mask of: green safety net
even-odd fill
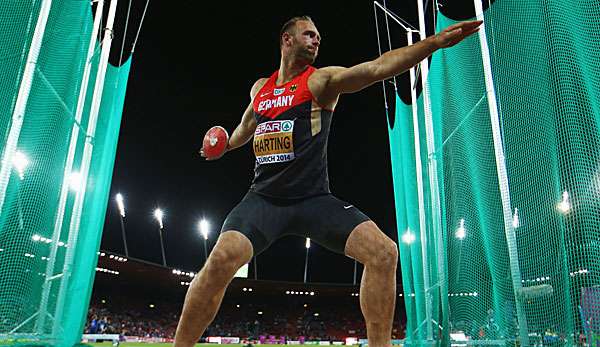
[[[0,177],[0,313],[0,345],[37,345],[70,346],[80,343],[92,287],[108,198],[127,81],[131,60],[119,67],[108,66],[95,132],[92,131],[90,112],[101,48],[95,50],[82,118],[77,122],[75,117],[93,23],[92,9],[88,0],[53,0],[50,10],[21,126],[13,117],[42,1],[15,0],[0,2],[0,123],[0,149],[3,172],[8,172],[5,178]],[[15,147],[7,145],[16,137]]]
[[[542,346],[600,345],[600,165],[600,2],[596,0],[497,0],[485,14],[486,33],[498,107],[499,145],[495,147],[479,37],[475,35],[455,47],[436,52],[432,58],[429,81],[434,147],[428,150],[423,98],[418,99],[418,133],[414,131],[412,106],[396,99],[395,123],[389,130],[403,284],[407,318],[406,345],[463,345]],[[438,31],[455,22],[439,14]],[[423,200],[419,201],[418,164],[422,170]],[[416,162],[415,134],[419,139],[420,164]],[[507,180],[499,173],[504,165]]]

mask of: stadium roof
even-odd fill
[[[152,263],[107,252],[99,253],[94,289],[96,293],[103,293],[119,291],[121,293],[146,293],[143,295],[152,295],[171,298],[175,301],[182,300],[195,273],[167,267]],[[358,293],[359,285],[351,285],[319,283],[303,283],[257,280],[242,278],[234,278],[226,293],[231,298],[252,296],[256,298],[291,295],[296,296],[304,296],[316,298],[351,298]]]

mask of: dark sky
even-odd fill
[[[136,49],[130,75],[101,249],[124,253],[119,222],[114,196],[118,191],[124,195],[127,215],[125,222],[130,256],[159,263],[161,255],[157,224],[151,214],[157,206],[165,211],[165,247],[168,266],[197,271],[204,262],[203,243],[197,227],[199,220],[205,216],[212,225],[209,246],[214,245],[220,227],[227,214],[245,194],[253,176],[253,153],[248,145],[214,162],[204,161],[197,153],[206,129],[218,124],[233,132],[249,100],[250,87],[259,77],[268,77],[279,65],[278,31],[289,17],[306,14],[313,18],[323,38],[315,67],[334,65],[350,66],[379,56],[372,0],[349,1],[214,1],[151,1]],[[358,93],[342,97],[336,109],[329,139],[329,169],[331,188],[334,195],[355,205],[374,220],[387,235],[397,241],[387,126],[381,84],[376,84]],[[287,237],[278,241],[258,257],[258,279],[302,281],[305,255],[304,239],[296,237]],[[313,243],[310,253],[309,280],[319,282],[352,282],[353,261],[341,255],[335,254]],[[123,37],[127,0],[120,0],[111,61],[117,63]],[[145,0],[134,0],[125,48],[126,56],[139,23]],[[416,1],[403,1],[401,6],[388,3],[390,9],[417,27]],[[405,46],[405,37],[397,25],[392,24],[392,47]],[[407,76],[398,80],[404,90],[408,88]],[[387,35],[382,31],[383,48],[387,50]]]

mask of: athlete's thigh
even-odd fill
[[[252,244],[255,256],[259,254],[266,249],[282,234],[282,221],[280,217],[281,214],[278,207],[273,205],[268,199],[259,194],[249,191],[239,204],[229,213],[221,229],[221,233],[233,230],[241,233],[249,239]]]
[[[344,254],[344,250],[347,239],[356,226],[371,219],[353,205],[330,194],[311,198],[304,201],[301,208],[302,218],[305,222],[307,226],[306,231],[306,235],[319,244],[339,254]]]

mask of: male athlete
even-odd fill
[[[333,111],[341,94],[356,92],[379,81],[401,74],[429,56],[438,49],[453,46],[478,30],[481,21],[463,22],[449,27],[438,34],[410,46],[390,51],[376,59],[350,68],[338,67],[316,68],[312,66],[317,56],[321,37],[310,16],[294,17],[283,25],[280,35],[281,62],[279,69],[269,77],[258,79],[251,89],[251,101],[230,138],[227,149],[231,150],[242,146],[253,139],[253,148],[256,156],[255,177],[248,193],[226,218],[219,238],[206,264],[192,282],[188,290],[175,338],[175,347],[193,346],[214,318],[220,305],[226,288],[239,268],[249,262],[253,256],[263,251],[278,238],[290,234],[308,237],[335,252],[342,253],[364,265],[360,291],[360,306],[366,322],[368,342],[371,347],[391,347],[391,331],[395,304],[398,249],[394,241],[387,236],[364,214],[352,205],[333,196],[329,188],[327,165],[327,142]]]

